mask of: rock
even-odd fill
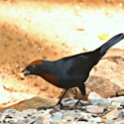
[[[77,100],[70,98],[64,98],[61,103],[65,106],[68,106],[73,107],[76,103],[78,100]],[[80,100],[79,104],[77,105],[83,105],[81,106],[85,105],[88,105],[90,103],[88,101]]]
[[[90,113],[81,112],[80,115],[82,116],[78,116],[78,121],[88,121],[91,117],[92,119],[92,114]]]
[[[104,108],[102,107],[100,107],[96,105],[89,105],[86,107],[86,111],[91,113],[98,114],[103,113],[104,112]]]
[[[96,99],[97,100],[96,105],[87,105],[87,104],[84,106],[86,109],[82,111],[82,109],[77,109],[73,108],[72,110],[65,109],[57,111],[54,109],[45,109],[47,110],[41,109],[43,110],[29,109],[23,110],[22,112],[18,111],[15,109],[8,109],[6,110],[2,113],[0,113],[0,124],[2,123],[13,124],[37,124],[46,123],[65,124],[78,123],[78,122],[82,124],[97,124],[99,123],[104,124],[102,123],[109,124],[120,124],[123,122],[124,114],[124,109],[122,108],[117,109],[122,103],[124,101],[117,101],[119,100],[123,100],[121,96],[120,98],[109,98],[105,100],[106,99],[99,100],[101,99]],[[104,107],[98,106],[102,104],[102,100],[103,101],[103,104],[107,104],[108,101],[111,102],[110,106],[107,107],[110,109],[104,109]],[[116,106],[114,110],[111,110],[110,107],[111,105]],[[66,99],[64,100],[68,102],[69,99]],[[114,101],[112,100],[114,99]],[[105,102],[106,100],[107,102]],[[101,102],[98,102],[99,101]],[[99,103],[101,104],[98,104]],[[54,112],[51,112],[52,111]]]
[[[99,117],[94,117],[96,118],[91,117],[93,118],[89,119],[90,121],[95,122],[101,122],[103,120]]]
[[[25,115],[32,116],[36,111],[36,109],[27,109],[25,110],[24,110],[21,112]]]
[[[91,92],[88,97],[88,100],[97,99],[101,99],[102,97],[98,94],[94,92]]]
[[[123,120],[124,116],[124,109],[122,109],[119,115],[119,118],[122,118]]]
[[[2,112],[7,109],[12,108],[11,110],[14,110],[15,109],[19,111],[22,111],[26,109],[34,109],[38,108],[42,106],[48,106],[46,107],[52,106],[56,104],[58,100],[56,99],[48,98],[50,99],[46,98],[34,97],[33,98],[25,100],[22,101],[18,103],[7,107],[1,108],[0,107],[0,112]]]
[[[110,81],[110,79],[108,79],[103,76],[98,76],[94,74],[95,75],[91,75],[86,82],[86,86],[88,94],[93,91],[100,95],[100,96],[105,98],[110,97],[116,96],[116,92],[120,90],[119,86],[115,84],[115,83]]]
[[[116,106],[116,108],[119,108],[121,104],[121,101],[112,101],[111,105]]]
[[[34,118],[30,119],[31,120],[27,123],[32,124],[38,124],[39,122],[39,124],[43,122],[44,121],[40,118],[42,117],[38,117]]]
[[[88,79],[85,84],[86,84],[87,91],[87,95],[88,94],[93,91],[99,94],[100,96],[105,98],[110,97],[124,95],[124,63],[124,50],[117,49],[113,48],[115,49],[110,49],[108,52],[96,66],[91,70],[90,75]]]
[[[121,105],[124,109],[124,102],[122,102]]]
[[[54,120],[58,120],[62,119],[63,114],[61,112],[57,112],[53,114],[51,118]]]
[[[104,116],[102,118],[106,120],[110,120],[115,119],[119,116],[120,112],[116,109],[114,110],[113,110],[108,113]]]
[[[23,121],[18,121],[17,124],[27,124]]]
[[[113,124],[114,122],[114,120],[107,120],[106,119],[105,124]]]
[[[122,102],[123,104],[124,98],[123,96],[119,96],[119,97],[107,98],[111,101],[120,102]]]
[[[93,99],[89,101],[90,104],[95,105],[96,105],[106,108],[111,104],[111,100],[109,99],[101,98],[103,99]]]

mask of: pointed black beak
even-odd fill
[[[30,75],[30,71],[28,71],[25,67],[21,72],[25,75],[23,76]]]

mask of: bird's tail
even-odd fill
[[[119,33],[121,34],[118,34],[110,39],[104,44],[100,47],[97,49],[100,49],[100,54],[103,55],[105,54],[108,49],[123,39],[124,39],[124,34],[123,33]]]
[[[96,55],[97,59],[95,59],[95,63],[96,65],[99,61],[105,54],[109,48],[113,46],[113,45],[117,43],[123,39],[124,39],[124,34],[122,33],[121,33],[117,35],[108,40],[107,42],[95,50],[94,54],[98,54],[100,55]]]

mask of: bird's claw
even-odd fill
[[[53,106],[42,106],[36,109],[39,111],[41,110],[54,109],[58,110],[59,108],[60,110],[65,108],[64,107],[62,104],[63,103],[58,103],[60,104],[57,104]]]

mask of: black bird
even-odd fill
[[[36,60],[32,62],[25,68],[21,71],[23,72],[25,76],[28,75],[36,75],[41,77],[50,83],[58,87],[66,89],[59,101],[56,105],[58,104],[62,105],[61,102],[61,101],[63,97],[66,93],[68,89],[74,87],[78,87],[80,90],[82,94],[82,95],[75,105],[77,105],[86,93],[85,89],[85,85],[84,83],[87,79],[89,75],[89,73],[94,66],[95,65],[96,65],[105,54],[109,48],[120,41],[124,38],[124,34],[123,33],[119,33],[121,34],[118,34],[113,37],[104,44],[98,48],[96,50],[79,54],[68,57],[63,58],[55,61],[37,60]]]

